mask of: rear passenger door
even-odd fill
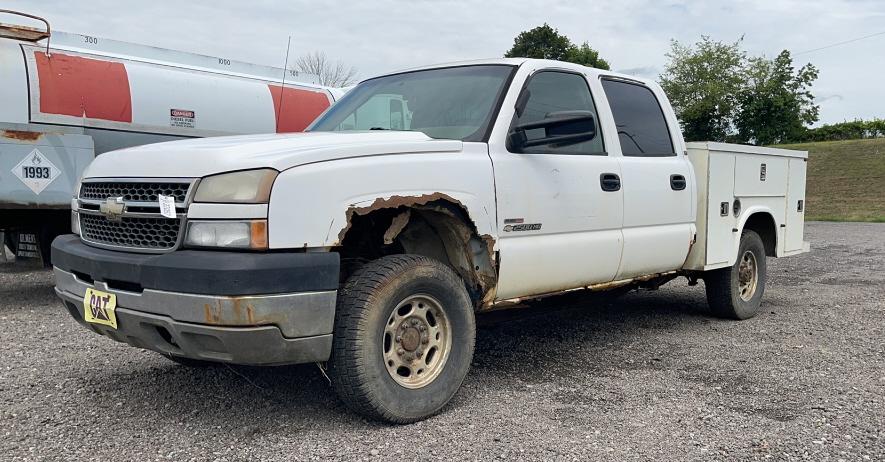
[[[576,144],[536,146],[512,153],[512,147],[500,141],[490,143],[490,155],[494,167],[498,214],[500,268],[497,295],[498,300],[558,291],[612,280],[618,268],[621,251],[622,194],[619,187],[602,188],[601,181],[605,174],[615,182],[619,173],[617,159],[608,155],[602,130],[592,140]],[[588,111],[600,118],[585,74],[565,70],[541,69],[528,76],[515,105],[520,109],[502,108],[502,114],[516,113],[508,120],[511,132],[516,125],[543,120],[549,113],[563,111]],[[526,134],[532,138],[538,136],[530,130]]]
[[[694,188],[691,165],[685,155],[677,154],[674,140],[661,105],[652,89],[638,82],[606,77],[602,77],[602,84],[617,128],[624,199],[623,235],[624,241],[623,254],[615,279],[623,279],[681,268],[687,256],[694,234]]]

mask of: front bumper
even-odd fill
[[[253,365],[293,364],[326,360],[330,355],[338,278],[338,255],[333,253],[270,253],[264,254],[206,251],[181,251],[160,255],[150,255],[97,249],[84,244],[75,236],[61,236],[53,242],[52,253],[57,293],[72,316],[83,325],[98,333],[119,341],[165,354],[204,360]],[[89,287],[117,295],[117,329],[85,322],[83,299]]]

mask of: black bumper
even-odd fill
[[[183,250],[158,255],[123,252],[100,249],[86,245],[75,235],[62,235],[52,242],[51,257],[52,265],[56,268],[89,276],[92,280],[120,282],[137,285],[143,288],[186,293],[220,295],[246,295],[287,293],[334,290],[338,289],[339,269],[339,254],[331,252],[305,253],[286,252],[282,253],[256,253],[217,251]]]
[[[217,251],[178,251],[160,255],[139,254],[98,249],[83,244],[77,236],[68,235],[56,238],[52,245],[52,259],[56,282],[56,292],[71,315],[89,329],[118,341],[172,355],[204,360],[253,365],[270,365],[325,361],[330,356],[338,282],[339,255],[335,253],[265,253],[259,254]],[[116,327],[90,323],[84,317],[84,300],[91,289],[116,295]]]

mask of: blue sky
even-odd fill
[[[512,44],[513,38],[521,31],[547,22],[578,43],[586,40],[609,61],[614,69],[654,78],[664,66],[670,39],[691,43],[706,34],[717,40],[732,41],[744,36],[744,46],[751,54],[773,56],[783,49],[800,52],[867,35],[885,31],[885,0],[748,0],[716,1],[670,0],[521,1],[395,0],[324,2],[291,0],[280,2],[257,0],[247,2],[228,0],[205,1],[35,0],[4,0],[4,7],[46,16],[56,29],[276,66],[284,64],[287,36],[292,35],[292,56],[318,50],[358,68],[361,78],[393,70],[447,61],[501,56]],[[821,71],[813,90],[821,107],[821,122],[835,122],[857,118],[885,118],[885,86],[880,83],[885,70],[885,34],[853,43],[795,56],[797,66],[812,61]]]

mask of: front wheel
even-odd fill
[[[475,326],[472,304],[462,280],[451,268],[434,259],[415,255],[391,255],[368,263],[350,277],[339,294],[329,369],[337,394],[348,407],[368,418],[395,423],[409,423],[427,418],[441,410],[461,386],[470,366],[474,350]]]
[[[764,290],[767,277],[766,255],[762,240],[756,232],[747,229],[741,236],[737,260],[733,266],[707,272],[703,277],[705,285],[708,304],[713,314],[719,317],[741,320],[748,319],[758,314]]]

